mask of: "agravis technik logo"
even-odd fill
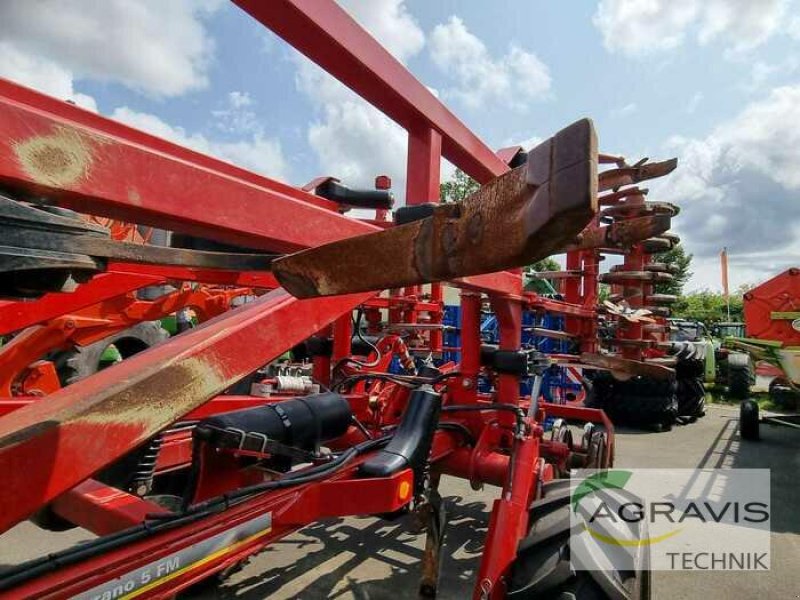
[[[686,469],[652,470],[641,469],[581,472],[572,487],[571,502],[573,568],[594,569],[611,564],[623,571],[647,559],[654,570],[768,570],[770,543],[769,471],[748,469],[736,470],[694,470]]]

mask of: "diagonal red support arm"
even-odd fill
[[[237,5],[402,126],[407,130],[434,129],[442,134],[442,155],[482,184],[508,170],[508,166],[397,60],[335,2],[315,0],[233,0]]]
[[[34,301],[0,301],[0,335],[4,335],[81,309],[99,302],[151,285],[156,285],[164,282],[166,278],[157,274],[135,273],[120,273],[110,272],[95,276],[91,281],[81,285],[73,292],[47,294]]]
[[[3,484],[0,488],[0,533],[26,517],[38,508],[83,481],[168,425],[223,391],[242,377],[265,364],[367,299],[371,294],[362,294],[300,301],[277,289],[252,303],[212,320],[201,326],[49,396],[46,402],[33,403],[0,419],[0,471],[3,475]]]

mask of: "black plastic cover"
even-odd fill
[[[441,409],[442,397],[428,385],[412,392],[400,423],[393,437],[387,446],[361,465],[360,474],[369,477],[387,477],[405,468],[412,468],[415,472],[415,481],[420,482],[420,476],[429,456]]]
[[[402,225],[426,218],[432,216],[437,205],[433,203],[422,203],[422,204],[403,206],[394,211],[393,216],[394,223],[397,225]]]

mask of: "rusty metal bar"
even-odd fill
[[[566,128],[530,152],[527,163],[491,181],[460,203],[437,206],[430,217],[374,234],[344,240],[278,259],[273,264],[273,272],[282,286],[299,298],[384,289],[444,280],[523,266],[559,251],[575,240],[597,212],[596,139],[592,122],[585,118]]]

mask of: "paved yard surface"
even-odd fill
[[[712,406],[708,415],[697,423],[662,434],[624,431],[619,432],[616,467],[727,467],[772,469],[773,536],[771,573],[725,573],[682,572],[654,574],[654,599],[712,599],[800,598],[800,489],[796,477],[800,470],[800,434],[786,429],[762,427],[761,443],[740,443],[737,427],[737,410]],[[282,540],[251,560],[251,564],[218,588],[197,591],[185,597],[207,600],[218,598],[249,600],[264,599],[315,599],[398,600],[415,598],[423,538],[409,533],[405,522],[391,523],[366,518],[334,520],[306,528],[302,532]],[[470,598],[490,506],[498,491],[492,487],[476,493],[464,482],[447,478],[442,487],[451,507],[439,597],[446,600]],[[76,531],[49,535],[26,523],[0,537],[0,566],[14,563],[71,545],[87,536]]]

